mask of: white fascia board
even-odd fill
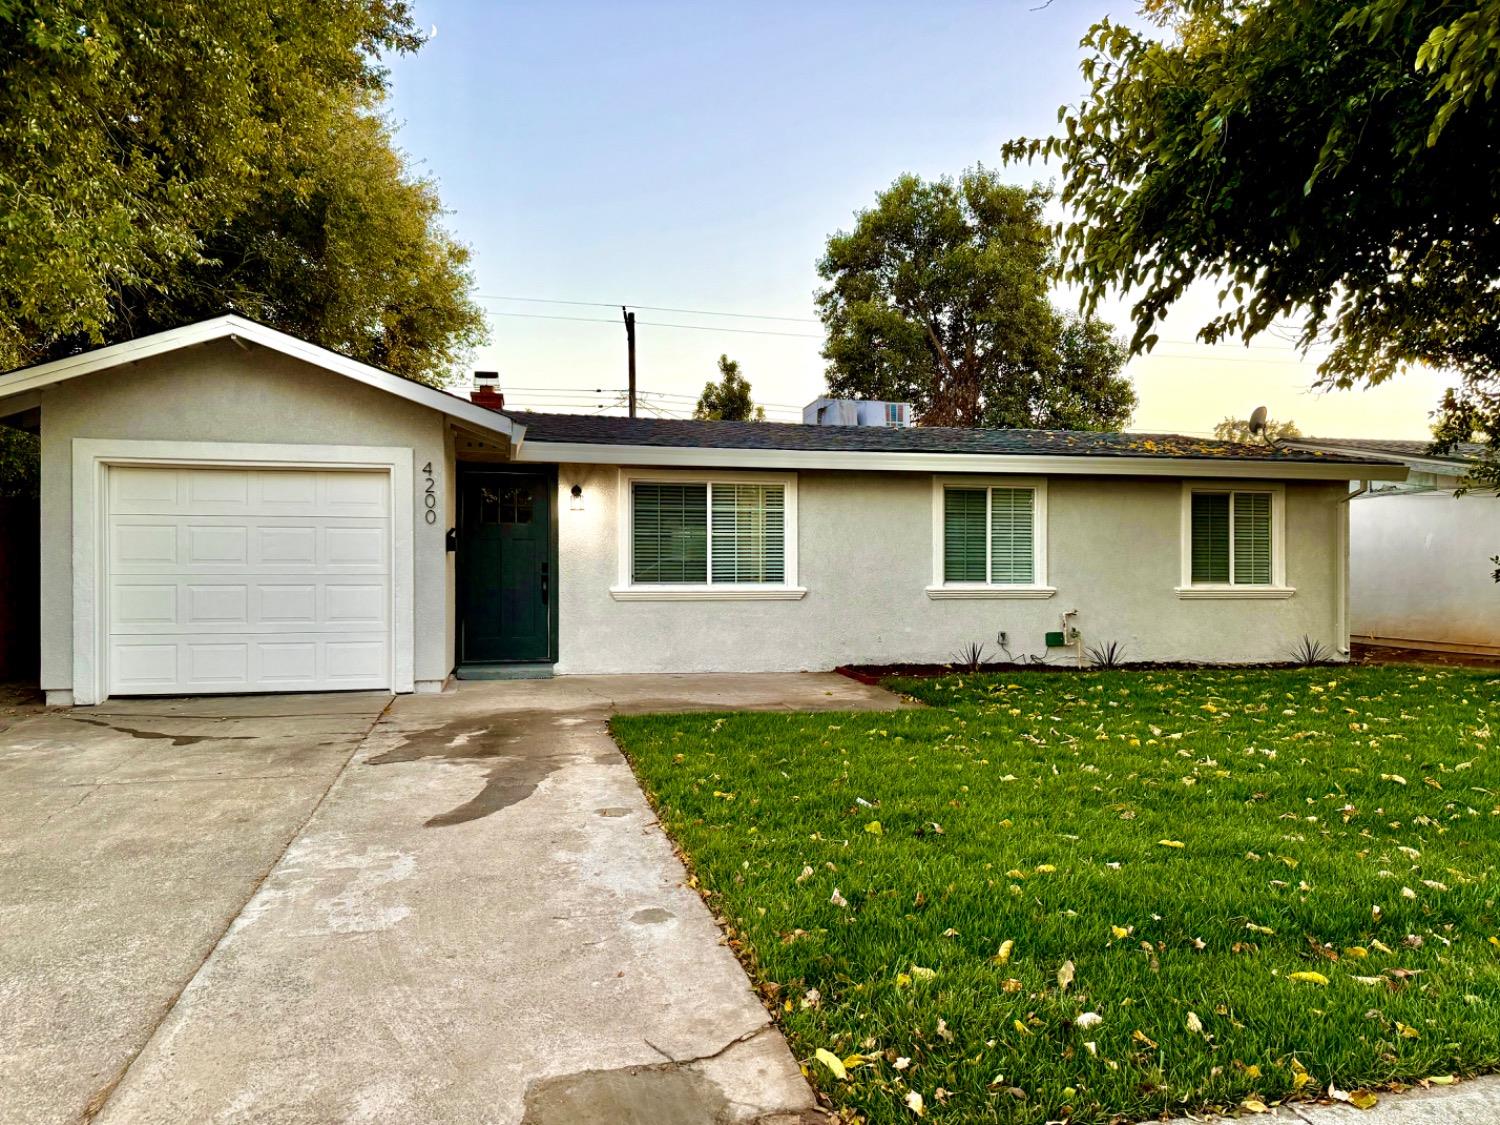
[[[893,452],[784,450],[638,446],[548,442],[532,439],[514,457],[521,462],[667,466],[674,467],[803,470],[817,469],[959,473],[1009,473],[1312,480],[1405,480],[1405,466],[1348,463],[1231,461],[1214,459],[960,454]]]
[[[1404,465],[1412,471],[1436,473],[1440,475],[1463,475],[1471,469],[1475,462],[1465,457],[1446,458],[1430,454],[1412,455],[1365,449],[1356,451],[1359,457]],[[1288,441],[1281,443],[1297,449],[1321,452],[1335,455],[1351,453],[1347,448],[1322,445],[1316,443]]]
[[[0,378],[0,399],[38,390],[84,375],[218,340],[232,339],[258,345],[351,379],[444,414],[475,428],[500,435],[519,445],[526,430],[506,416],[471,403],[461,397],[438,390],[351,359],[279,331],[236,316],[222,316],[23,369]]]

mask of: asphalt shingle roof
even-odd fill
[[[1110,433],[1052,430],[927,427],[898,428],[706,421],[507,411],[505,415],[526,427],[526,442],[688,448],[953,454],[1241,460],[1278,463],[1357,462],[1363,459],[1290,448],[1229,442],[1170,434]]]
[[[1355,454],[1363,453],[1437,460],[1470,461],[1479,460],[1484,457],[1489,447],[1482,443],[1460,443],[1451,451],[1441,454],[1430,453],[1432,442],[1424,440],[1371,439],[1341,438],[1299,438],[1294,442],[1346,450]]]

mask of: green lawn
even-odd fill
[[[1205,1106],[1236,1107],[1328,1090],[1354,1091],[1500,1067],[1500,777],[1491,722],[1500,725],[1500,674],[1413,667],[971,676],[893,684],[931,706],[892,714],[656,716],[616,719],[612,728],[756,980],[776,1002],[793,1051],[840,1108],[874,1122],[912,1121],[911,1094],[931,1121],[1106,1122]],[[843,1079],[816,1054],[821,1048],[844,1062]]]

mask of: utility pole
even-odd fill
[[[635,314],[621,306],[626,330],[628,350],[628,413],[631,418],[637,417],[637,382],[636,359]]]

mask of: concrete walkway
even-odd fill
[[[604,725],[610,713],[655,710],[892,708],[895,697],[835,675],[580,678],[466,685],[446,696],[215,700],[131,703],[23,719],[0,736],[0,927],[0,1122],[360,1121],[618,1123],[794,1122],[812,1112],[813,1095],[666,841]]]
[[[1279,1106],[1264,1115],[1235,1118],[1241,1122],[1280,1122],[1284,1125],[1494,1125],[1500,1121],[1500,1076],[1488,1076],[1449,1086],[1413,1090],[1399,1094],[1380,1094],[1378,1104],[1369,1110],[1361,1111],[1344,1104]],[[1230,1119],[1219,1117],[1181,1118],[1168,1125],[1226,1125]]]

